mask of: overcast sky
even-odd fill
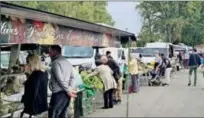
[[[135,8],[136,4],[135,6],[136,3],[132,2],[108,2],[108,6],[107,8],[109,12],[112,16],[112,17],[115,22],[115,27],[122,30],[126,30],[127,27],[128,29],[127,31],[134,33],[137,35],[140,31],[142,23],[142,20],[138,12]]]

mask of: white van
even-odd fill
[[[92,68],[93,70],[96,67],[95,62],[95,55],[96,51],[91,47],[79,46],[63,46],[62,49],[62,56],[66,57],[73,66],[77,66],[81,65]]]
[[[147,43],[145,47],[144,49],[143,47],[143,51],[142,56],[143,56],[142,61],[145,63],[150,63],[154,61],[155,60],[155,56],[154,55],[155,51],[157,51],[161,54],[162,54],[166,55],[164,56],[168,58],[171,56],[173,56],[173,52],[174,52],[173,48],[173,44],[169,43],[159,42],[156,42],[152,43]]]
[[[126,63],[128,63],[128,49],[126,48],[118,48],[110,47],[108,48],[103,48],[99,50],[99,53],[103,55],[106,55],[106,52],[109,51],[111,52],[111,57],[112,55],[113,59],[119,63],[122,58],[122,56],[125,56]]]
[[[66,57],[69,62],[74,66],[78,66],[81,65],[92,69],[96,68],[95,60],[96,54],[96,49],[92,48],[94,47],[77,46],[62,46],[62,56]],[[99,47],[98,52],[101,55],[105,55],[106,53],[106,51],[110,51],[112,54],[112,56],[118,63],[121,58],[122,58],[123,54],[126,58],[126,61],[128,61],[128,49],[122,48],[100,48]]]

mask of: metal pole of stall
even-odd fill
[[[1,73],[2,69],[0,67],[0,94],[1,92]],[[1,20],[1,9],[0,10],[0,22]],[[1,63],[1,53],[0,54],[0,65]],[[1,100],[1,93],[0,95],[0,102]],[[0,34],[0,40],[1,38],[1,32]],[[0,46],[1,46],[1,40],[0,42]],[[0,3],[0,8],[1,8],[1,4]],[[0,47],[0,52],[1,52],[1,48]]]
[[[127,88],[126,86],[127,91],[127,95],[126,98],[127,96],[126,107],[126,118],[130,117],[129,116],[129,86],[130,76],[128,73],[128,79],[126,81],[127,83],[126,84]],[[130,49],[131,39],[129,36],[128,43],[128,67],[129,65],[130,53]]]

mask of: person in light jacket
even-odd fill
[[[73,91],[73,83],[74,79],[73,68],[71,64],[67,59],[62,56],[61,55],[61,47],[57,45],[52,45],[50,51],[50,56],[52,60],[51,73],[50,85],[50,89],[52,92],[52,93],[49,110],[48,117],[51,118],[65,118],[66,116],[67,108],[70,102],[71,97],[76,97],[76,92]]]
[[[106,56],[102,56],[101,59],[101,64],[99,64],[94,72],[89,75],[89,76],[93,76],[98,74],[100,77],[104,85],[104,105],[103,109],[113,108],[113,97],[114,91],[117,87],[116,81],[115,80],[112,74],[113,74],[113,72],[109,66],[107,64],[108,60]]]
[[[131,78],[131,80],[133,91],[134,93],[139,92],[139,78],[138,73],[139,73],[138,69],[138,65],[136,57],[135,57],[132,55],[131,54],[129,63],[128,68]]]

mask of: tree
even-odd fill
[[[77,2],[65,2],[59,1],[61,2],[53,1],[55,2],[51,1],[47,2],[43,1],[13,1],[9,3],[11,3],[28,7],[37,9],[54,13],[58,14],[75,18],[91,22],[96,23],[104,23],[113,26],[114,24],[114,22],[111,16],[106,9],[107,3],[105,2],[96,2],[92,1],[82,2],[83,1]]]
[[[188,19],[188,24],[184,27],[182,35],[183,40],[181,40],[185,43],[193,46],[198,44],[203,43],[203,39],[204,35],[203,30],[203,19],[202,14],[204,14],[202,4],[204,3],[202,2],[188,2],[187,6],[189,7],[187,16],[189,17],[185,17]]]
[[[145,41],[150,41],[152,40],[156,41],[155,37],[160,37],[163,41],[168,42],[183,42],[190,45],[198,44],[202,42],[203,40],[204,33],[203,32],[203,23],[204,21],[202,16],[204,16],[204,8],[201,6],[204,6],[204,2],[184,1],[168,1],[148,2],[144,1],[146,2],[140,2],[140,4],[136,6],[137,10],[138,8],[144,20],[142,30],[140,34],[141,36],[139,37],[146,37]]]

